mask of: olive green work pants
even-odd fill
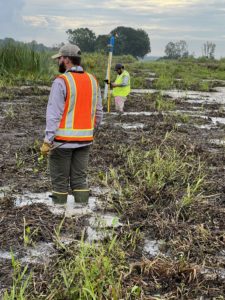
[[[78,148],[58,148],[54,149],[50,152],[49,159],[49,163],[50,175],[52,184],[53,192],[65,194],[68,193],[69,186],[73,190],[71,191],[78,190],[83,190],[88,189],[87,180],[87,174],[88,162],[89,158],[90,146],[86,146]]]

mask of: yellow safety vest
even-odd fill
[[[122,84],[123,80],[125,76],[128,77],[129,77],[128,85],[124,86],[118,87],[113,88],[113,96],[118,96],[125,97],[129,94],[131,89],[130,88],[130,77],[129,73],[125,70],[121,73],[123,74],[117,75],[117,77],[115,81],[116,84]]]

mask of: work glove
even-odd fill
[[[41,153],[43,156],[47,156],[49,153],[52,147],[52,144],[45,142],[44,142],[41,147],[40,149]]]

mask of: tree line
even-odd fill
[[[23,42],[17,41],[12,38],[7,37],[3,39],[0,39],[0,47],[5,47],[3,46],[11,44],[15,45],[16,44],[21,45],[25,45],[35,51],[41,52],[44,51],[52,50],[53,49],[52,47],[48,47],[41,43],[38,43],[34,40],[30,42]]]
[[[73,30],[69,28],[66,32],[68,35],[68,41],[71,43],[76,44],[85,52],[92,52],[96,51],[107,50],[107,46],[109,43],[109,39],[111,35],[115,35],[115,42],[114,55],[131,55],[137,58],[142,58],[151,51],[150,40],[148,34],[142,29],[135,29],[130,27],[118,26],[108,34],[96,36],[94,32],[88,28],[78,28]]]
[[[94,32],[87,28],[68,29],[66,33],[68,36],[68,41],[73,44],[77,44],[81,48],[82,52],[91,52],[108,51],[108,46],[111,35],[115,35],[115,40],[114,55],[131,55],[137,58],[143,58],[147,54],[151,52],[150,39],[147,33],[141,29],[134,29],[130,27],[126,27],[120,26],[111,31],[109,34],[100,35],[96,36]],[[174,42],[172,41],[165,46],[165,54],[164,59],[176,59],[194,57],[194,55],[189,53],[188,48],[188,43],[184,40]],[[12,38],[0,39],[0,47],[1,47],[7,44],[16,44],[25,45],[35,51],[41,52],[42,51],[56,51],[65,43],[56,44],[51,47],[48,47],[41,43],[38,43],[34,40],[28,43],[16,41]],[[202,56],[210,59],[214,59],[216,46],[214,43],[207,41],[202,46]]]
[[[167,44],[164,51],[166,55],[164,58],[173,59],[186,58],[192,56],[193,56],[193,54],[189,54],[187,42],[183,40],[179,40],[181,41],[173,42],[172,41]],[[215,53],[216,45],[213,43],[208,41],[202,45],[202,56],[210,59],[214,59],[215,57]]]

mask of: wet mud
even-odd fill
[[[127,246],[127,254],[130,270],[123,278],[123,286],[139,285],[143,290],[143,299],[151,299],[155,295],[162,295],[166,299],[222,299],[225,294],[224,274],[225,270],[225,188],[224,184],[225,152],[225,94],[223,89],[219,89],[219,101],[207,101],[195,92],[195,103],[188,101],[188,95],[181,94],[175,98],[173,94],[163,94],[162,101],[173,101],[172,109],[157,109],[156,103],[159,92],[143,93],[133,91],[125,104],[125,114],[117,114],[113,107],[110,113],[105,113],[103,123],[96,133],[90,160],[89,177],[91,196],[98,198],[99,204],[83,213],[66,215],[64,208],[57,215],[47,203],[35,201],[24,205],[18,205],[18,199],[26,194],[51,192],[51,188],[46,159],[41,157],[39,150],[44,136],[45,120],[45,113],[49,91],[49,87],[17,87],[19,88],[1,89],[0,104],[0,130],[1,134],[0,167],[0,291],[9,288],[12,282],[12,253],[25,265],[35,268],[37,277],[41,278],[44,265],[48,265],[54,255],[59,255],[61,250],[57,249],[56,233],[60,231],[61,236],[66,237],[62,243],[78,242],[85,231],[87,241],[109,238],[111,233],[101,232],[101,226],[109,221],[119,236],[123,236],[126,231],[140,229],[143,236],[134,251]],[[185,157],[192,156],[203,161],[206,182],[201,200],[192,205],[191,209],[181,213],[182,217],[174,216],[172,200],[175,196],[167,184],[159,195],[138,186],[134,199],[129,199],[132,203],[127,210],[121,209],[121,203],[118,194],[111,185],[110,179],[106,182],[105,175],[113,168],[125,169],[126,153],[119,151],[121,148],[129,150],[133,148],[148,151],[160,146],[169,132],[171,137],[166,141],[166,147],[174,147]],[[177,286],[183,286],[188,290],[180,296]],[[47,253],[48,261],[40,261],[40,253]],[[99,215],[104,220],[98,223]],[[35,256],[30,249],[36,249]],[[188,260],[182,260],[182,256],[188,258]]]

